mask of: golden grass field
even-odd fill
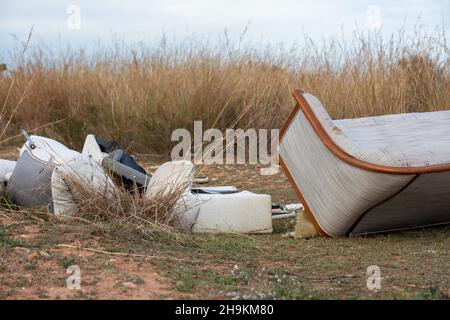
[[[450,67],[448,39],[444,32],[437,29],[433,34],[426,34],[419,29],[411,36],[400,31],[387,40],[377,33],[366,34],[355,32],[351,44],[339,39],[332,39],[322,44],[316,44],[306,37],[302,43],[291,47],[240,42],[232,43],[225,39],[214,46],[206,41],[194,39],[170,42],[164,36],[158,46],[130,45],[119,41],[112,47],[99,47],[92,53],[87,53],[82,49],[69,47],[64,51],[57,51],[33,40],[14,51],[9,58],[13,63],[8,72],[3,72],[0,78],[0,96],[2,125],[11,120],[1,140],[16,135],[21,127],[32,129],[51,124],[38,132],[61,140],[73,147],[80,147],[86,133],[94,132],[99,136],[113,138],[136,151],[148,153],[167,153],[171,148],[170,135],[175,128],[192,128],[194,120],[203,120],[203,127],[230,128],[280,128],[294,103],[289,91],[295,88],[301,88],[319,97],[334,118],[447,109],[450,96]]]
[[[50,49],[44,44],[31,41],[19,46],[8,59],[8,70],[0,72],[0,158],[16,159],[23,138],[17,134],[21,128],[58,140],[79,151],[87,133],[115,139],[129,151],[135,153],[137,161],[150,170],[168,158],[172,145],[169,139],[174,128],[192,128],[194,120],[203,120],[203,128],[280,128],[293,106],[290,89],[301,88],[319,97],[335,118],[450,109],[450,50],[445,33],[438,29],[430,35],[418,29],[412,36],[400,31],[387,40],[377,33],[365,34],[355,32],[351,44],[337,39],[316,45],[307,38],[301,44],[288,47],[255,43],[231,43],[226,39],[214,45],[194,38],[179,43],[163,38],[158,46],[130,45],[120,41],[113,47],[98,47],[94,53],[70,47],[61,52]],[[154,212],[161,204],[148,205],[134,195],[125,194],[115,202],[96,204],[95,199],[86,199],[80,219],[57,218],[39,209],[16,208],[2,197],[0,211],[0,299],[70,299],[177,298],[200,299],[448,299],[450,295],[450,230],[448,226],[364,237],[331,239],[326,238],[292,239],[283,235],[293,229],[293,221],[277,222],[271,235],[186,234],[162,221],[154,220]],[[272,194],[274,202],[298,202],[283,172],[273,176],[261,176],[257,165],[215,166],[199,166],[199,173],[209,175],[211,185],[234,185],[241,189]],[[82,271],[82,289],[73,291],[66,289],[66,267],[78,264]],[[382,273],[382,290],[371,291],[366,288],[366,270],[369,265],[379,265]],[[117,204],[117,209],[104,212],[106,208]]]

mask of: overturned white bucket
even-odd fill
[[[186,193],[182,198],[178,211],[183,212],[183,225],[189,228],[193,232],[201,233],[208,232],[245,233],[272,233],[271,195],[258,194],[247,191],[240,192],[228,194],[200,194]]]
[[[211,194],[194,192],[192,186],[194,166],[190,161],[173,161],[164,164],[158,168],[149,183],[146,196],[150,198],[160,194],[165,194],[168,190],[172,191],[182,187],[183,194],[177,204],[176,211],[181,224],[186,230],[199,233],[207,232],[242,233],[272,233],[272,222],[271,199],[270,195],[252,193],[248,191],[236,192],[227,187],[208,188],[211,191],[223,189],[224,193]]]

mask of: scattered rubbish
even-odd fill
[[[208,182],[209,180],[210,179],[206,176],[196,176],[194,179],[194,183],[199,184],[203,184]]]
[[[260,169],[260,174],[263,175],[274,175],[280,173],[280,166],[278,165],[273,164],[269,167],[264,167]]]
[[[303,204],[299,203],[294,203],[290,204],[284,205],[285,210],[290,211],[303,211],[304,209]]]
[[[296,216],[299,212],[303,211],[303,205],[301,204],[296,203],[294,204],[281,205],[277,204],[272,204],[272,219],[278,219],[291,218]]]
[[[20,155],[11,173],[6,188],[13,203],[25,207],[35,207],[46,206],[50,213],[71,215],[76,214],[77,208],[74,198],[76,198],[76,190],[71,190],[65,178],[71,177],[93,186],[97,190],[104,192],[111,192],[111,197],[115,186],[102,167],[86,155],[75,151],[54,140],[37,136],[31,136],[20,150]]]
[[[244,233],[272,233],[271,195],[258,194],[247,191],[240,192],[220,194],[202,193],[185,193],[180,204],[179,211],[184,213],[183,215],[185,228],[189,229],[195,232],[221,232]]]
[[[233,186],[223,186],[219,187],[209,187],[195,188],[191,188],[191,191],[194,193],[216,194],[221,194],[234,193],[238,192],[237,188]]]
[[[1,191],[6,188],[7,183],[10,181],[11,174],[13,171],[16,164],[16,162],[7,160],[0,159],[0,191]]]
[[[194,165],[189,161],[170,161],[159,166],[153,175],[145,171],[132,156],[125,153],[116,142],[99,140],[93,135],[87,136],[81,153],[70,149],[55,140],[39,136],[30,136],[23,130],[26,141],[19,153],[18,161],[0,160],[0,182],[9,195],[10,200],[17,205],[25,207],[47,207],[49,212],[58,215],[77,215],[77,190],[68,184],[67,179],[71,178],[92,186],[97,191],[113,197],[117,183],[121,183],[129,190],[137,187],[142,196],[150,199],[163,196],[177,190],[180,195],[175,208],[176,214],[181,225],[186,231],[194,232],[272,233],[272,218],[278,218],[272,212],[271,196],[247,191],[238,191],[234,186],[200,187],[193,187],[193,183],[207,183],[208,177],[194,177]],[[286,207],[287,214],[296,214],[296,209]]]
[[[48,252],[44,251],[39,251],[40,256],[47,259],[50,258],[51,258],[51,256]]]

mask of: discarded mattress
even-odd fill
[[[403,114],[340,120],[332,120],[318,98],[296,89],[293,93],[296,105],[280,132],[280,142],[279,149],[281,165],[319,233],[328,236],[358,235],[407,229],[450,223],[450,111]]]

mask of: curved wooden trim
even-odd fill
[[[284,162],[282,158],[280,157],[279,161],[282,168],[285,173],[295,192],[301,203],[303,204],[305,212],[308,214],[316,229],[321,236],[330,237],[332,237],[324,231],[320,226],[311,210],[296,183],[287,167]]]
[[[399,174],[415,174],[432,173],[450,171],[450,163],[444,164],[415,167],[401,167],[380,165],[364,161],[356,158],[349,154],[338,146],[336,144],[327,133],[320,122],[315,115],[312,108],[303,96],[303,91],[297,89],[292,91],[292,93],[297,103],[290,115],[288,119],[280,130],[280,143],[283,136],[297,112],[301,110],[305,115],[316,133],[325,146],[337,157],[343,161],[349,164],[366,170],[384,173]]]
[[[293,119],[296,115],[299,110],[298,102],[291,111],[288,116],[284,124],[281,128],[279,134],[279,142],[281,142],[281,140],[286,132],[289,126]],[[303,94],[303,91],[302,92]]]

